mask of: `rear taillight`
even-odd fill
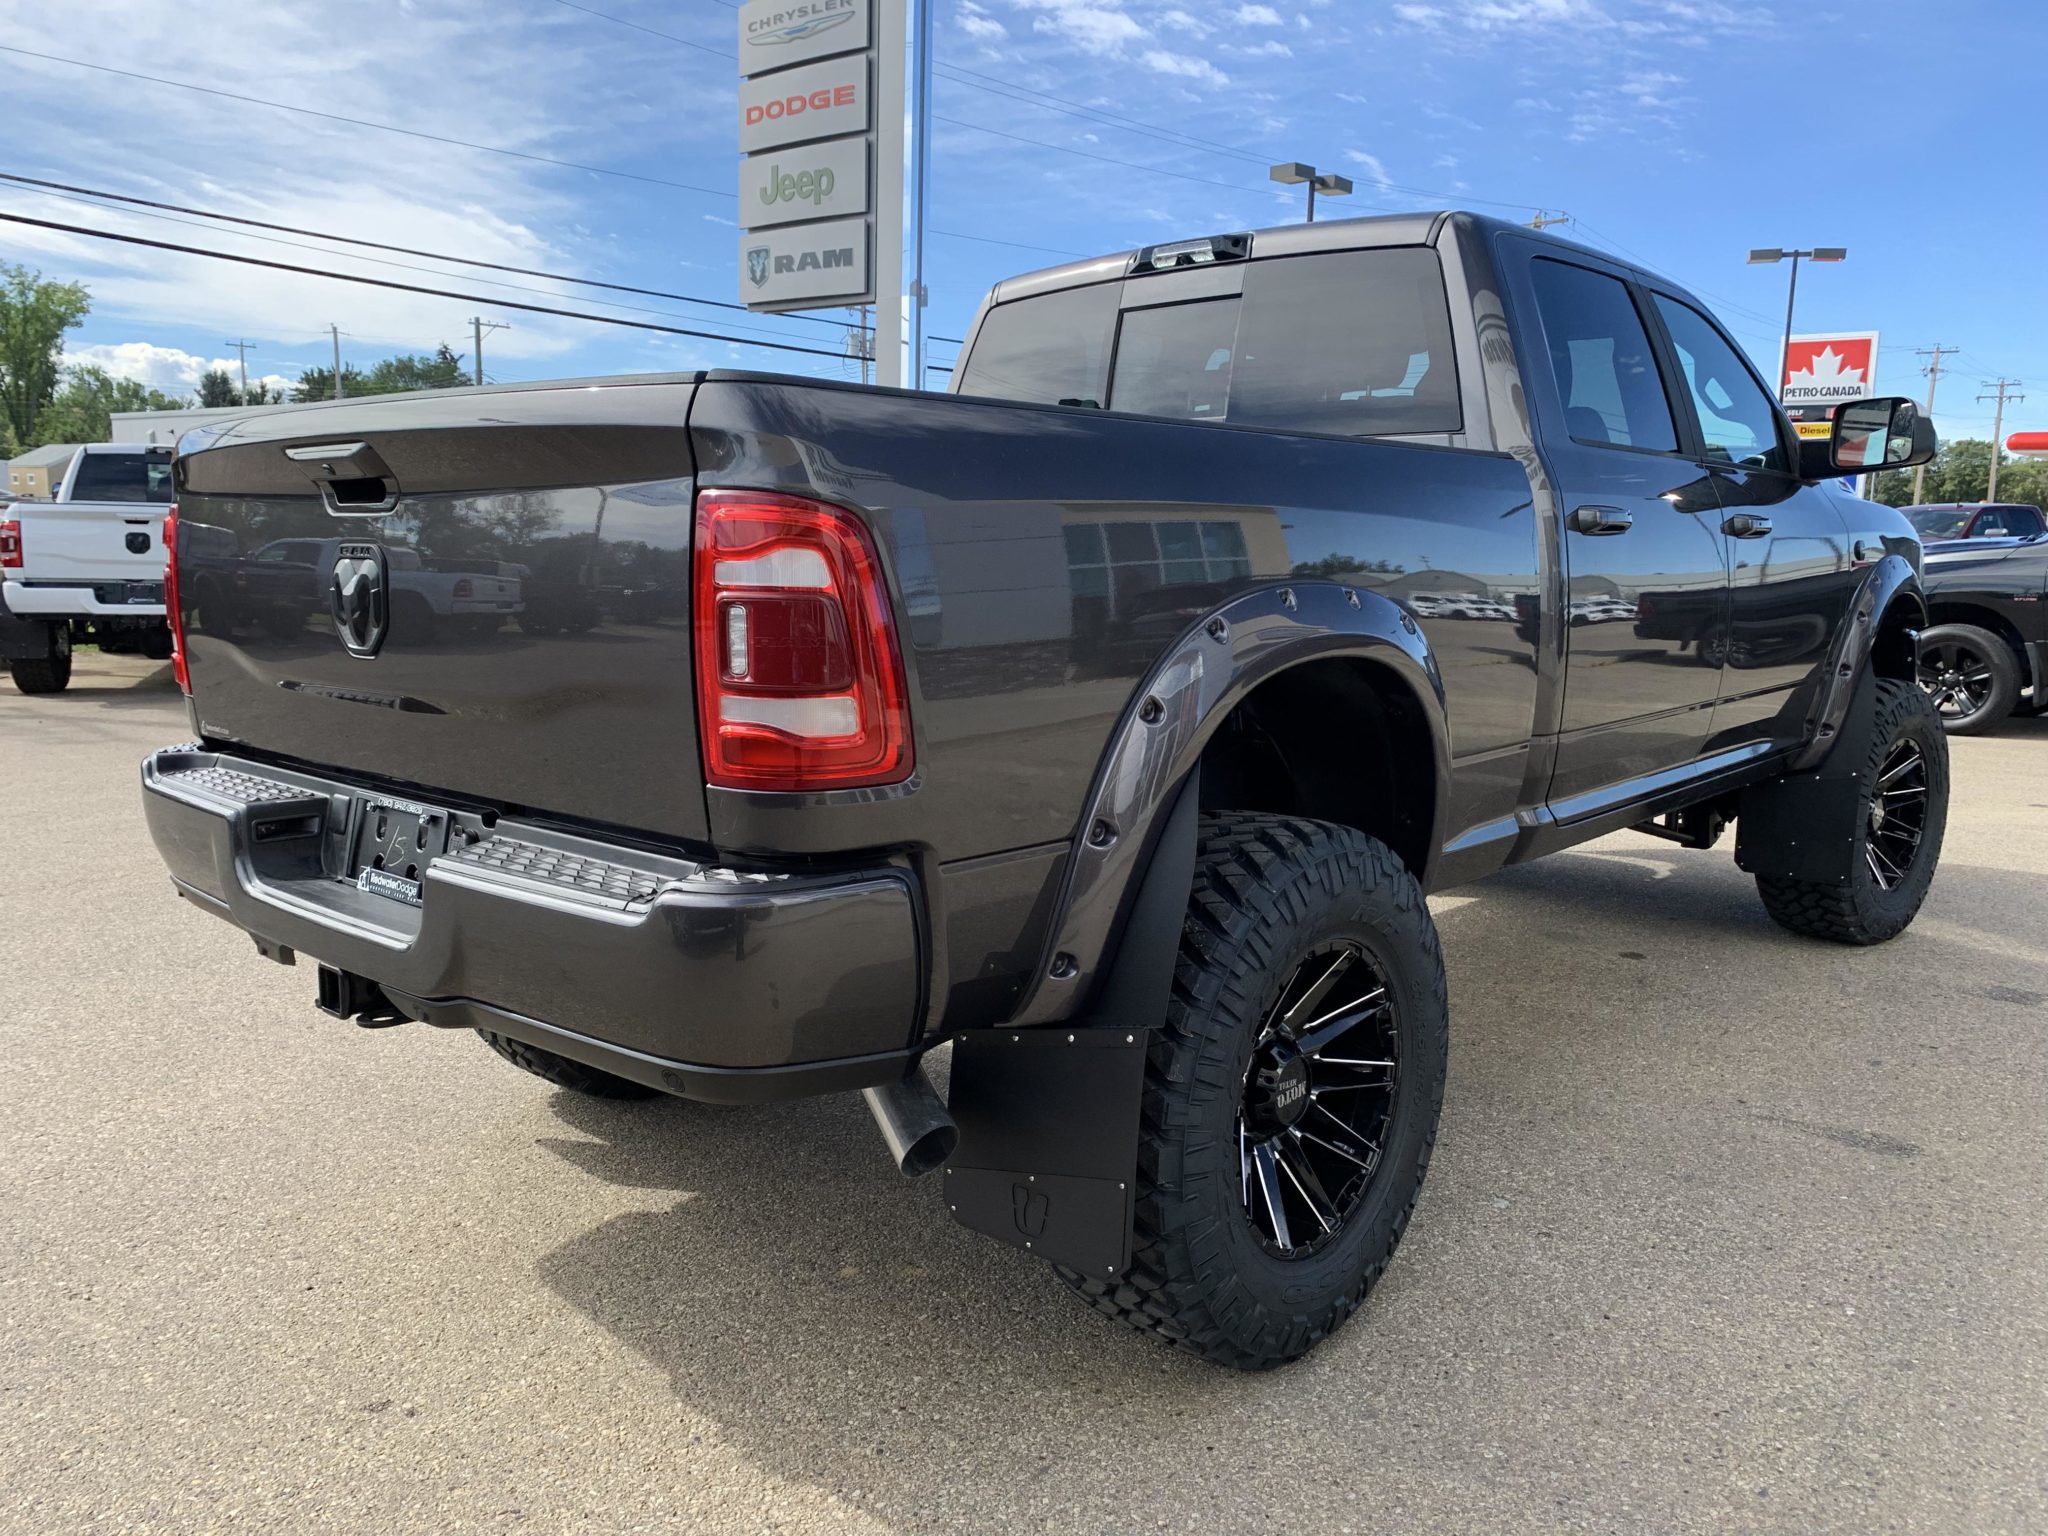
[[[466,577],[458,579],[453,585],[452,597],[457,600],[463,600],[471,598],[473,594],[473,587],[471,581]]]
[[[20,523],[14,519],[0,520],[0,569],[20,569],[23,565],[23,550]]]
[[[694,624],[700,726],[707,783],[732,789],[817,790],[898,782],[912,772],[913,753],[902,661],[880,563],[866,528],[850,511],[801,498],[761,491],[706,490],[697,497]]]
[[[192,691],[189,674],[185,635],[179,589],[177,550],[177,508],[174,503],[168,509],[161,528],[161,540],[166,560],[164,579],[164,598],[167,624],[171,635],[174,676],[180,690],[189,697]]]

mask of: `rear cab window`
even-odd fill
[[[1391,247],[1254,260],[1244,264],[1241,294],[1170,304],[1144,304],[1148,278],[1106,283],[1011,301],[988,312],[963,371],[959,392],[1041,403],[1095,405],[1139,414],[1346,436],[1449,434],[1464,429],[1443,272],[1435,252],[1425,247]]]
[[[73,500],[147,504],[169,504],[173,499],[170,448],[128,453],[81,453],[71,493]]]

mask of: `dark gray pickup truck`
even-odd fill
[[[1652,274],[1522,228],[1446,213],[1324,223],[1154,247],[1006,281],[983,305],[950,396],[727,372],[341,401],[195,431],[180,446],[170,601],[195,738],[144,763],[147,820],[182,896],[247,931],[270,960],[317,959],[319,1006],[345,1019],[475,1030],[512,1062],[570,1091],[740,1102],[862,1090],[904,1170],[939,1174],[955,1217],[1053,1263],[1096,1308],[1221,1363],[1254,1369],[1296,1358],[1348,1318],[1388,1260],[1414,1207],[1436,1135],[1448,1046],[1446,978],[1424,894],[1628,826],[1704,849],[1735,824],[1737,858],[1786,928],[1855,945],[1888,939],[1913,919],[1938,859],[1949,787],[1943,733],[1915,678],[1922,551],[1899,513],[1849,495],[1840,477],[1927,458],[1933,433],[1902,399],[1845,406],[1831,440],[1801,444],[1744,357],[1696,299]],[[393,573],[423,567],[518,581],[518,620],[453,632],[409,618]],[[303,606],[253,626],[232,599],[281,540],[332,549]],[[947,1102],[921,1066],[950,1047]]]

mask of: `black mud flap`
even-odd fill
[[[1160,829],[1107,975],[1084,1011],[1066,1025],[971,1030],[956,1036],[949,1103],[961,1137],[945,1175],[948,1208],[963,1225],[1079,1273],[1099,1276],[1122,1274],[1129,1266],[1146,1052],[1151,1035],[1165,1015],[1196,863],[1200,782],[1198,767],[1183,781]]]
[[[51,621],[17,617],[6,611],[4,600],[0,600],[0,661],[48,659],[56,654],[56,626]]]
[[[1852,785],[1868,760],[1876,711],[1875,675],[1867,665],[1857,682],[1840,734],[1818,766],[1745,789],[1740,798],[1735,862],[1742,870],[1760,876],[1840,883],[1853,865],[1841,850],[1855,839],[1862,802]]]
[[[963,1225],[1066,1268],[1098,1276],[1121,1274],[1129,1265],[1144,1064],[1150,1029],[1054,1028],[976,1030],[957,1036],[951,1068],[950,1109],[961,1130],[959,1146],[943,1175],[950,1213]]]

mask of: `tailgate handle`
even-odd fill
[[[341,442],[286,447],[285,456],[315,483],[330,514],[338,516],[378,516],[394,509],[401,489],[385,462],[373,447],[363,442]]]

